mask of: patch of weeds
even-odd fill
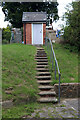
[[[68,110],[64,109],[60,112],[66,112]]]
[[[59,106],[61,107],[65,107],[67,106],[63,104],[61,105]]]
[[[40,118],[39,112],[37,112],[35,116],[35,118]]]

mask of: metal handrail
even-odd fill
[[[58,101],[60,104],[60,81],[61,75],[58,64],[55,54],[52,43],[50,38],[46,37],[45,40],[45,46],[46,44],[48,49],[48,45],[47,42],[48,44],[48,40],[51,46],[51,51],[53,55],[53,57],[55,61],[55,81],[56,79],[56,67],[59,75],[59,84],[58,91],[59,89],[58,94]],[[52,59],[52,72],[53,70],[53,63],[54,61]],[[51,60],[51,54],[50,56],[50,62]]]

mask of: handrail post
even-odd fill
[[[55,67],[54,69],[56,70],[54,70],[55,74],[55,81],[57,79],[56,74],[57,74],[57,70],[58,68],[59,80],[58,93],[58,101],[60,104],[60,83],[61,75],[59,70],[58,63],[56,58],[55,53],[53,49],[53,46],[51,40],[52,39],[46,38],[46,44],[45,44],[47,47],[48,55],[48,57],[50,53],[50,62],[52,62],[52,70],[53,72],[53,67]],[[49,51],[50,46],[51,48]],[[54,62],[55,62],[55,63],[54,64]],[[54,65],[55,65],[56,66],[54,66]]]
[[[58,98],[59,104],[60,102],[60,80],[61,74],[59,72],[59,89]]]
[[[52,56],[52,70],[53,72],[54,60],[54,56]]]
[[[55,81],[56,79],[56,60],[55,62]]]

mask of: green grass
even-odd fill
[[[64,46],[65,45],[55,43],[53,46],[54,48],[55,53],[58,63],[61,74],[61,83],[77,83],[78,81],[78,54],[73,52],[70,52],[69,49],[65,49]],[[54,69],[52,73],[51,68],[52,65],[50,61],[50,57],[51,56],[48,56],[50,68],[51,73],[53,81],[53,85],[54,83],[58,83],[58,72],[57,75],[57,80],[55,80],[54,73]],[[50,54],[50,51],[48,51],[48,53],[46,48],[46,53],[47,51],[48,55]]]
[[[36,66],[34,58],[34,56],[36,52],[36,47],[34,46],[28,45],[16,44],[13,44],[9,45],[3,45],[2,48],[2,93],[3,101],[10,100],[12,99],[14,101],[14,105],[11,109],[7,109],[3,108],[3,117],[15,117],[15,118],[20,116],[20,113],[21,115],[25,114],[26,111],[26,109],[24,113],[24,108],[21,104],[23,103],[24,105],[29,103],[32,102],[36,102],[38,95],[37,97],[38,89],[38,85],[35,78],[36,72],[35,68]],[[7,91],[11,92],[8,94],[6,94],[6,90]],[[12,88],[12,90],[8,90],[6,89]],[[30,113],[29,111],[27,114]],[[22,111],[23,114],[21,114]],[[16,112],[17,110],[17,114]]]
[[[37,83],[35,77],[36,72],[35,68],[36,66],[34,58],[34,56],[36,52],[36,47],[28,45],[16,44],[13,44],[9,45],[3,45],[2,48],[2,80],[3,96],[3,100],[9,99],[13,99],[18,102],[18,99],[22,98],[27,100],[29,101],[33,99],[36,100],[36,95],[38,91]],[[8,94],[5,93],[5,90],[10,87],[12,87],[13,88],[12,93],[8,95]]]

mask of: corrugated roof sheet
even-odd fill
[[[22,21],[25,22],[34,22],[32,21],[37,22],[35,21],[39,22],[37,21],[41,22],[39,21],[43,22],[41,21],[46,22],[47,18],[47,16],[46,12],[23,12],[23,14]]]

